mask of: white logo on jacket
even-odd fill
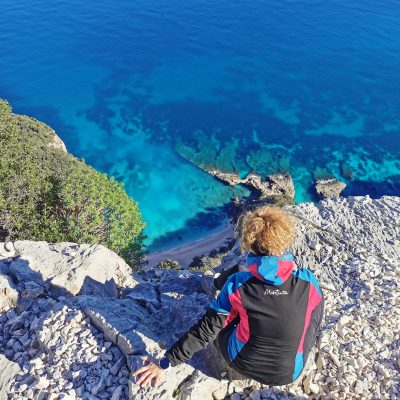
[[[286,291],[282,291],[279,289],[272,290],[268,288],[266,289],[265,290],[264,295],[268,295],[267,294],[276,296],[287,295],[288,295],[288,292]]]

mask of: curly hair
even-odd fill
[[[295,239],[295,227],[294,218],[283,210],[279,208],[267,206],[263,206],[246,213],[238,220],[237,231],[240,237],[240,245],[242,252],[251,252],[257,255],[283,256],[286,251]]]

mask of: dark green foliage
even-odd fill
[[[344,178],[349,179],[353,179],[353,172],[349,164],[345,162],[344,161],[341,165],[341,171]]]
[[[39,121],[34,118],[22,115],[17,115],[13,115],[16,127],[26,140],[32,145],[41,147],[44,146],[48,147],[54,138],[54,130],[44,123]]]
[[[167,260],[162,260],[161,262],[157,264],[156,268],[158,269],[171,270],[182,270],[182,268],[179,263],[179,261],[166,259]]]
[[[334,175],[326,168],[318,167],[316,167],[314,171],[314,178],[315,180],[319,180],[336,179]]]
[[[268,196],[263,199],[265,203],[266,204],[270,204],[277,207],[283,207],[287,205],[294,205],[295,203],[293,198],[289,196],[281,195],[276,195],[272,196]]]
[[[41,240],[52,242],[67,241],[81,243],[100,243],[121,255],[132,264],[137,263],[142,254],[141,250],[143,237],[141,233],[144,226],[137,204],[124,192],[122,184],[98,172],[81,161],[59,149],[53,148],[55,136],[51,128],[29,117],[12,115],[10,107],[6,101],[0,100],[0,241],[7,239],[14,240],[20,239]]]
[[[257,199],[247,203],[243,206],[244,210],[253,210],[259,207],[261,207],[266,205],[270,205],[276,207],[283,207],[289,205],[294,205],[295,203],[293,198],[289,196],[283,195],[273,195],[269,196],[266,196],[260,199]]]
[[[207,257],[201,256],[195,256],[189,265],[188,268],[191,272],[203,272],[211,268],[210,267],[207,263],[206,260]]]

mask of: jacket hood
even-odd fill
[[[272,256],[259,256],[249,252],[246,258],[246,266],[249,272],[262,281],[268,284],[276,286],[281,285],[291,276],[292,271],[296,269],[293,255],[289,252],[286,252],[282,257]]]

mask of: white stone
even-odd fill
[[[318,241],[314,240],[310,240],[308,243],[308,245],[312,250],[319,251],[321,249],[321,245]]]
[[[352,320],[353,319],[349,316],[347,315],[340,317],[339,323],[343,325],[349,324]]]
[[[42,376],[40,376],[38,380],[33,384],[33,388],[40,390],[43,390],[48,388],[50,384],[50,382],[46,377]]]
[[[70,294],[75,295],[85,290],[84,284],[89,278],[102,284],[112,280],[121,287],[133,287],[138,283],[132,276],[131,269],[123,260],[114,253],[101,245],[78,245],[71,243],[64,243],[50,244],[45,242],[17,241],[13,243],[20,257],[11,263],[10,268],[11,273],[19,280],[29,279],[40,284],[44,280],[49,280],[54,292],[59,295]],[[68,253],[71,248],[78,253],[79,257],[71,258]]]
[[[311,383],[310,385],[310,389],[311,393],[316,394],[320,393],[319,392],[319,388],[318,384],[314,383]]]

